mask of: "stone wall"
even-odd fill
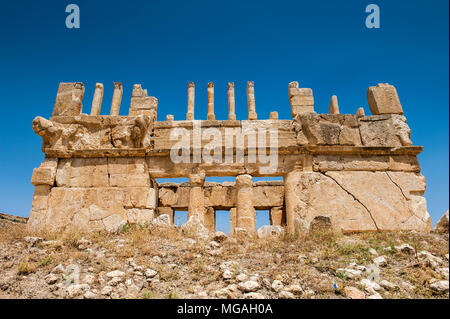
[[[194,120],[195,104],[195,87],[193,83],[188,84],[188,111],[185,120],[175,121],[170,113],[164,121],[157,121],[158,101],[139,85],[134,86],[128,116],[119,116],[123,89],[121,83],[115,83],[110,115],[100,115],[104,85],[96,84],[90,115],[82,114],[84,87],[82,83],[60,83],[52,118],[37,117],[33,121],[33,130],[42,137],[45,159],[39,168],[34,169],[31,181],[35,188],[28,226],[33,230],[77,228],[86,231],[104,230],[115,231],[127,223],[151,223],[157,215],[168,214],[172,223],[175,210],[187,210],[189,217],[195,216],[212,232],[215,228],[215,210],[230,210],[231,234],[238,228],[256,234],[255,210],[270,210],[271,224],[285,226],[289,232],[305,232],[317,221],[327,220],[334,229],[345,232],[388,230],[414,230],[426,232],[432,229],[424,195],[426,185],[417,157],[423,147],[413,146],[408,125],[395,88],[387,84],[370,87],[367,92],[368,102],[372,115],[367,117],[362,107],[353,114],[340,114],[337,97],[331,97],[328,114],[315,114],[312,89],[299,88],[297,81],[288,86],[292,119],[279,120],[277,112],[272,112],[269,119],[257,119],[254,84],[250,81],[247,88],[249,118],[244,120],[236,120],[233,82],[228,85],[229,115],[227,120],[216,120],[214,113],[214,84],[208,83],[208,119],[203,121]],[[186,138],[188,162],[173,162],[173,152],[182,138]],[[219,183],[205,182],[205,176],[234,176],[237,182]],[[189,183],[157,183],[156,178],[189,177]],[[266,154],[276,154],[276,168],[268,170]],[[284,181],[253,181],[253,177],[268,177],[280,176]],[[213,131],[216,136],[197,134],[201,132]],[[212,162],[205,160],[212,154],[216,156]]]

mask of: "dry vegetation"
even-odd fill
[[[430,286],[435,282],[448,280],[448,234],[386,233],[369,233],[344,235],[320,230],[307,236],[284,236],[280,239],[239,241],[231,238],[204,241],[185,238],[178,229],[135,226],[127,226],[119,234],[95,233],[82,235],[78,233],[52,233],[28,234],[22,224],[10,224],[0,229],[0,298],[104,298],[238,298],[255,297],[276,298],[280,297],[311,298],[345,298],[343,287],[353,286],[365,292],[360,280],[368,277],[364,270],[360,276],[353,277],[346,272],[338,269],[362,269],[371,265],[376,256],[385,256],[387,265],[378,267],[381,280],[389,281],[396,287],[377,291],[384,298],[449,298],[448,290],[440,292]],[[252,296],[236,288],[240,282],[239,276],[258,281],[259,285]],[[441,260],[438,267],[419,257],[417,253],[426,250]],[[401,244],[408,244],[414,248],[415,253],[405,253],[394,248]],[[74,266],[80,269],[80,282],[76,281],[70,271]],[[107,274],[115,270],[123,271],[123,275],[115,279]],[[272,287],[273,280],[279,280],[284,288],[278,291]],[[224,278],[225,268],[231,273],[231,278]],[[301,291],[290,289],[292,285],[301,286]],[[147,270],[155,271],[157,275],[148,275]],[[284,289],[292,294],[279,295]],[[26,236],[40,237],[40,239],[27,238]],[[371,294],[365,291],[366,297]]]

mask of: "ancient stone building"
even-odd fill
[[[432,229],[424,195],[425,179],[421,174],[417,156],[422,150],[422,146],[412,146],[409,129],[395,88],[388,84],[381,84],[367,89],[367,99],[372,115],[366,116],[362,107],[353,114],[340,114],[337,97],[331,97],[328,114],[315,113],[313,91],[308,88],[300,88],[297,82],[289,83],[288,94],[292,119],[280,120],[277,112],[272,112],[269,119],[258,119],[253,81],[247,84],[248,119],[237,120],[235,112],[234,83],[228,85],[229,118],[224,120],[216,119],[214,112],[214,84],[209,82],[207,90],[208,113],[207,120],[194,120],[195,88],[193,83],[188,84],[187,114],[185,120],[176,120],[168,114],[165,121],[157,121],[158,101],[139,85],[134,85],[128,116],[119,116],[123,89],[121,83],[115,83],[110,115],[99,115],[102,104],[103,84],[96,84],[90,115],[82,114],[84,87],[82,83],[60,83],[52,118],[36,117],[33,121],[33,130],[42,137],[45,159],[39,168],[34,169],[31,181],[35,188],[28,226],[31,230],[76,228],[87,231],[102,230],[115,231],[126,223],[150,223],[159,215],[167,214],[173,224],[174,211],[185,210],[190,218],[195,216],[212,232],[215,228],[215,210],[230,210],[231,234],[237,229],[256,233],[256,210],[269,210],[271,224],[285,226],[290,233],[307,231],[317,223],[326,222],[338,231],[415,230],[425,232]],[[236,176],[236,182],[213,183],[204,181],[209,176]],[[157,178],[188,177],[189,183],[158,183]],[[282,177],[283,181],[254,181],[253,177]]]

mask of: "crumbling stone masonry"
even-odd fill
[[[187,210],[189,217],[197,217],[211,232],[215,229],[215,210],[230,210],[231,235],[244,229],[249,233],[256,233],[256,210],[270,210],[271,224],[285,226],[289,232],[304,232],[317,222],[327,221],[334,229],[344,232],[388,230],[414,230],[424,232],[432,230],[424,196],[426,184],[417,159],[422,147],[412,145],[409,129],[395,88],[388,84],[380,84],[367,90],[367,97],[372,116],[365,116],[364,108],[359,108],[355,114],[340,114],[337,97],[331,97],[328,114],[317,114],[314,110],[314,99],[312,89],[300,88],[297,82],[290,83],[288,89],[292,119],[278,120],[278,112],[272,112],[269,119],[257,119],[254,82],[249,82],[247,86],[248,120],[236,120],[234,83],[228,85],[229,115],[227,120],[217,120],[214,113],[214,84],[209,82],[207,92],[208,120],[194,121],[195,85],[189,82],[186,120],[174,120],[173,115],[167,115],[166,121],[157,121],[158,100],[150,95],[139,85],[134,85],[128,116],[119,116],[123,89],[121,83],[115,83],[110,115],[99,115],[103,97],[103,84],[96,84],[90,115],[82,114],[84,87],[82,83],[60,83],[52,118],[36,117],[33,121],[33,130],[42,137],[45,159],[39,168],[34,169],[31,181],[35,188],[28,226],[32,230],[52,229],[59,230],[75,228],[86,231],[104,230],[115,231],[126,223],[151,223],[158,215],[167,214],[173,224],[175,210]],[[210,137],[199,136],[196,141],[194,129],[199,124],[203,129],[216,128],[221,134],[213,149],[225,160],[174,162],[170,154],[178,141],[173,139],[174,129],[184,129],[189,137],[188,155],[190,159],[209,146]],[[267,150],[276,151],[278,161],[275,170],[269,171],[260,170],[265,163],[251,160],[262,151],[256,149],[248,135],[250,131],[258,131],[258,140],[267,144]],[[236,182],[213,183],[204,181],[208,176],[235,176]],[[188,183],[157,183],[156,178],[189,177]],[[281,176],[283,181],[253,181],[254,177]],[[243,142],[230,147],[226,142],[230,130],[236,134],[231,137]],[[277,130],[276,140],[271,142],[268,133],[260,129]],[[231,153],[231,158],[225,159],[227,151]]]

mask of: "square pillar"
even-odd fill
[[[256,212],[253,203],[253,187],[252,176],[247,174],[237,176],[236,180],[237,196],[236,210],[237,214],[237,227],[246,229],[249,234],[256,234]]]

